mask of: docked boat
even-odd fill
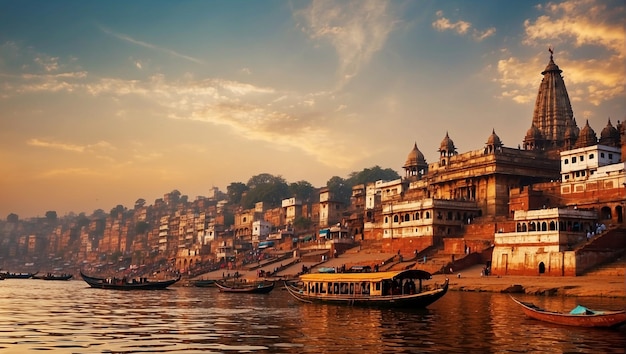
[[[213,284],[222,292],[235,293],[247,293],[262,294],[266,294],[272,291],[275,285],[275,282],[262,281],[254,282],[228,281],[218,280]]]
[[[33,273],[27,272],[21,272],[17,273],[13,272],[3,272],[5,273],[1,273],[3,278],[6,279],[29,279],[36,275],[37,273],[38,272]]]
[[[47,273],[43,275],[33,275],[32,279],[51,280],[68,280],[72,278],[74,276],[71,274],[65,273],[61,274]]]
[[[195,287],[214,287],[215,285],[215,280],[211,279],[198,279],[191,282]]]
[[[520,306],[527,317],[546,322],[562,325],[584,327],[616,327],[626,323],[626,310],[619,310],[615,311],[607,310],[592,310],[580,305],[569,312],[559,312],[547,310],[539,307],[532,303],[519,300],[513,297],[510,298]]]
[[[434,284],[430,285],[423,284],[423,281],[431,279],[431,274],[425,271],[412,269],[408,270],[362,273],[314,273],[302,275],[297,282],[286,282],[285,287],[294,298],[304,303],[322,303],[373,306],[413,308],[425,308],[445,295],[448,290],[448,279],[438,286]]]
[[[181,276],[180,274],[175,278],[164,280],[151,280],[147,278],[136,278],[130,279],[123,277],[122,278],[112,277],[103,278],[85,275],[81,270],[80,274],[84,281],[88,283],[91,287],[96,288],[120,290],[158,290],[167,288],[180,280]]]

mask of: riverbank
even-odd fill
[[[438,283],[443,282],[446,277],[450,279],[450,291],[493,292],[523,293],[532,295],[563,296],[592,296],[618,298],[626,298],[626,277],[615,275],[564,277],[538,276],[481,276],[481,267],[473,267],[452,275],[434,275],[433,280]]]

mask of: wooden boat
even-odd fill
[[[180,280],[181,277],[180,273],[176,278],[165,280],[150,280],[146,278],[132,279],[111,277],[113,278],[102,278],[86,275],[81,270],[80,274],[84,281],[88,283],[91,287],[96,288],[120,290],[158,290],[167,288]]]
[[[272,291],[275,285],[275,282],[260,281],[258,282],[251,282],[249,283],[236,281],[232,282],[228,282],[221,280],[217,280],[214,284],[221,292],[236,293],[247,293],[262,294],[266,294]]]
[[[4,279],[29,279],[36,275],[38,272],[33,273],[27,272],[13,273],[15,272],[3,272],[2,275]]]
[[[626,310],[611,311],[591,310],[585,307],[579,305],[568,313],[552,311],[541,308],[532,303],[519,300],[511,296],[512,300],[521,306],[524,313],[527,317],[542,321],[561,325],[585,327],[616,327],[626,323]]]
[[[215,285],[215,280],[209,279],[199,279],[192,281],[193,286],[198,287],[214,287]]]
[[[32,277],[33,279],[50,280],[68,280],[72,278],[74,276],[71,274],[66,274],[68,273],[59,274],[47,273],[44,275],[35,275]]]
[[[297,283],[286,282],[285,287],[292,296],[301,302],[310,303],[317,302],[322,303],[373,306],[415,308],[424,308],[436,301],[446,294],[448,290],[448,279],[441,285],[425,286],[422,282],[431,278],[431,274],[425,271],[412,269],[408,270],[362,273],[314,273],[302,275]]]

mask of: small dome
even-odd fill
[[[486,144],[488,145],[492,145],[495,147],[502,147],[503,144],[502,143],[499,137],[495,132],[495,128],[494,130],[493,128],[492,133],[489,137]]]
[[[575,119],[570,120],[572,121],[566,121],[566,128],[564,136],[565,139],[568,139],[574,141],[577,139],[578,134],[580,130],[576,125]]]
[[[542,135],[538,128],[533,124],[531,124],[531,126],[527,132],[526,135],[526,139],[524,140],[540,140],[542,137]]]
[[[581,129],[580,134],[575,144],[575,148],[578,148],[592,146],[597,144],[597,137],[595,132],[590,126],[587,119],[585,126]]]
[[[404,167],[418,166],[422,166],[427,165],[425,158],[423,154],[417,147],[416,142],[411,152],[409,153],[406,161]]]
[[[601,135],[601,139],[612,138],[620,137],[619,136],[619,132],[616,128],[612,126],[610,119],[609,119],[606,127],[602,130]]]
[[[442,141],[440,145],[440,147],[439,151],[442,152],[447,152],[451,153],[455,151],[456,149],[453,142],[449,137],[448,132],[446,132],[446,135]]]

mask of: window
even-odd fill
[[[567,180],[569,179],[569,175],[564,175],[564,179]]]
[[[613,158],[613,154],[611,153],[610,154],[609,152],[608,157],[611,161]]]
[[[600,155],[601,158],[604,158],[605,156],[604,152],[601,152]]]
[[[564,162],[565,166],[566,165],[569,163],[569,159],[565,159]]]
[[[583,176],[585,176],[586,175],[586,171],[582,171],[581,174]]]
[[[576,163],[577,160],[576,157],[572,157],[572,163]]]
[[[594,155],[592,152],[589,156],[590,161],[592,159],[594,159]]]
[[[581,154],[580,159],[581,162],[584,161],[584,155],[582,155]]]

